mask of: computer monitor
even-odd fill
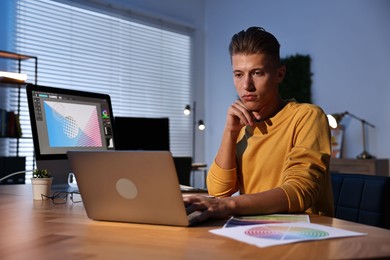
[[[116,150],[164,150],[169,151],[170,149],[169,118],[153,118],[131,117],[115,117],[115,133],[114,137]]]
[[[114,128],[113,115],[110,96],[106,94],[96,93],[74,90],[27,84],[26,88],[34,147],[35,155],[37,164],[37,168],[49,170],[53,177],[53,185],[63,185],[68,184],[68,176],[71,171],[66,152],[70,150],[107,150],[114,149]]]

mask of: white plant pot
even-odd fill
[[[54,178],[31,178],[32,188],[33,194],[33,198],[34,200],[38,200],[47,199],[44,197],[42,197],[42,194],[46,196],[50,196],[51,186],[53,179]]]

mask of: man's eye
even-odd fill
[[[235,72],[234,77],[239,78],[240,78],[244,75],[241,73],[236,73]]]
[[[259,77],[264,75],[264,72],[262,71],[255,71],[254,73],[253,71],[253,76]]]

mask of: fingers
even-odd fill
[[[199,203],[195,203],[190,205],[185,208],[186,210],[186,214],[188,215],[194,212],[203,212],[207,211],[207,207],[206,207],[203,205],[197,204]]]
[[[203,207],[204,209],[205,205],[204,207],[205,204],[204,201],[206,197],[202,196],[192,195],[194,196],[187,196],[183,198],[184,203],[187,209],[188,208],[192,210],[192,211],[196,210],[200,210]],[[201,206],[202,204],[203,206]]]
[[[260,120],[261,119],[261,115],[256,111],[253,111],[251,112],[252,114],[256,119],[256,120]]]
[[[198,211],[192,221],[193,223],[197,223],[202,222],[210,218],[211,218],[210,213],[210,212],[206,210],[207,211]]]
[[[186,206],[186,214],[191,217],[191,222],[196,223],[204,221],[212,217],[211,211],[209,210],[210,204],[208,201],[211,198],[195,196],[189,196],[191,197],[186,197],[184,198],[184,202]]]
[[[228,112],[229,116],[235,117],[239,119],[241,123],[241,126],[246,125],[248,125],[253,126],[254,122],[253,116],[252,112],[249,111],[240,100],[238,100],[232,104]]]
[[[186,209],[187,214],[189,214],[195,211],[199,211],[204,212],[208,210],[211,204],[209,200],[211,199],[210,197],[200,196],[189,196],[184,198],[184,202]]]
[[[187,196],[183,196],[183,199],[185,206],[188,206],[195,202],[199,202],[201,200],[201,196],[195,195],[185,195]]]

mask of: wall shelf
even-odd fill
[[[34,84],[37,84],[38,78],[38,58],[34,56],[25,55],[21,54],[4,51],[0,51],[0,58],[16,60],[18,61],[18,73],[21,73],[22,63],[22,61],[33,59],[35,60],[35,73]],[[24,82],[16,81],[17,80],[4,79],[0,79],[0,83],[5,84],[16,84],[15,88],[19,86],[16,85],[26,84]]]
[[[17,72],[21,74],[22,68],[22,61],[24,61],[32,59],[35,61],[34,65],[35,67],[34,84],[38,84],[38,58],[34,56],[27,55],[9,52],[7,51],[0,51],[0,58],[7,59],[16,60],[17,62]],[[16,88],[18,89],[17,102],[17,110],[16,112],[19,116],[21,108],[20,106],[21,100],[21,87],[25,87],[26,83],[24,82],[19,81],[6,78],[0,78],[0,87],[10,88],[8,87]],[[18,158],[19,154],[19,139],[21,138],[17,138],[16,155]],[[1,138],[16,138],[14,137],[8,137],[4,137]]]

